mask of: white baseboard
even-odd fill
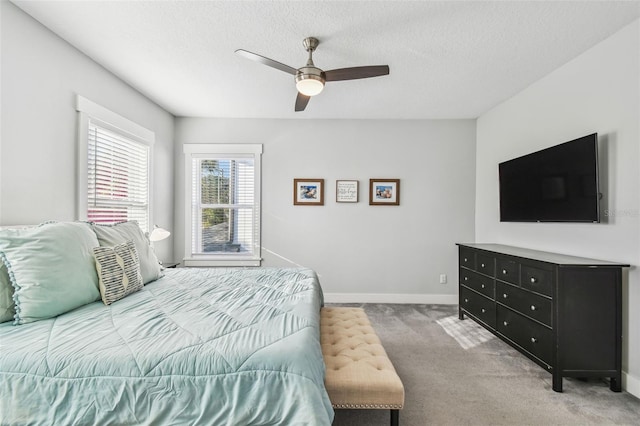
[[[390,294],[384,293],[380,294],[368,293],[324,293],[324,299],[326,303],[382,303],[405,304],[443,304],[452,305],[458,303],[458,295],[422,294]]]
[[[629,393],[636,397],[640,398],[640,379],[629,374],[623,371],[622,374],[622,388]]]

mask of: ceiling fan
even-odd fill
[[[295,104],[295,112],[304,111],[311,97],[317,95],[323,90],[325,82],[357,79],[381,76],[389,74],[389,65],[367,66],[344,68],[325,71],[315,66],[313,62],[312,55],[319,43],[319,39],[312,37],[308,37],[303,40],[303,45],[309,54],[308,60],[305,66],[297,69],[260,55],[241,49],[234,52],[246,58],[294,75],[298,92]]]

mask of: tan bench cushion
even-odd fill
[[[334,408],[357,408],[402,409],[404,402],[404,387],[363,309],[359,308],[326,307],[321,309],[321,345],[326,368],[325,385]]]

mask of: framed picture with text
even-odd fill
[[[294,181],[294,190],[293,197],[294,205],[311,205],[320,206],[324,205],[324,179],[308,179],[296,178]]]
[[[393,205],[398,206],[400,202],[400,179],[370,179],[369,200],[369,205]]]
[[[358,188],[359,184],[358,180],[336,180],[336,202],[343,203],[358,203]]]

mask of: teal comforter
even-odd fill
[[[79,424],[238,425],[331,425],[333,413],[324,385],[324,367],[319,340],[319,314],[322,301],[322,293],[315,273],[307,269],[185,269],[166,270],[164,277],[147,285],[141,290],[109,306],[97,301],[52,319],[23,325],[0,324],[0,424],[38,424],[75,425]]]

